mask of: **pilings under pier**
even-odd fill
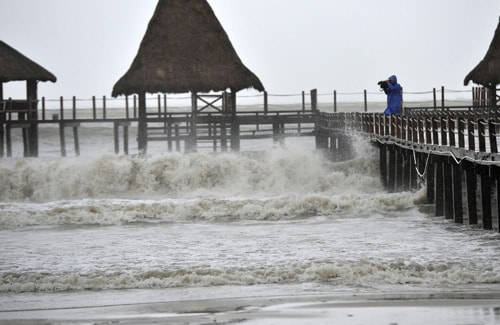
[[[454,221],[455,223],[481,226],[485,230],[500,229],[499,221],[500,205],[500,166],[487,163],[489,161],[468,159],[464,157],[458,157],[453,153],[446,153],[442,151],[437,151],[407,148],[392,142],[377,141],[380,154],[380,172],[381,182],[389,192],[394,192],[419,189],[425,184],[426,192],[426,204],[434,204],[434,214]]]

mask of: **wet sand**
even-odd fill
[[[397,325],[410,324],[500,324],[500,297],[497,292],[486,293],[405,294],[318,296],[258,297],[226,299],[212,299],[154,303],[114,305],[95,307],[8,311],[0,312],[0,323],[15,324],[194,324],[198,325],[205,324],[292,324],[371,324]]]

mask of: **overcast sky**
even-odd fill
[[[258,76],[270,94],[295,94],[315,88],[322,94],[336,90],[341,93],[362,92],[364,88],[371,92],[378,92],[377,81],[396,73],[406,92],[428,91],[442,86],[455,90],[467,90],[472,88],[463,86],[463,79],[483,58],[493,37],[500,15],[500,0],[401,0],[387,1],[365,0],[208,0],[244,64]],[[0,0],[1,39],[57,76],[57,83],[40,83],[39,95],[47,98],[109,96],[116,81],[126,72],[135,56],[157,2],[152,0]],[[25,97],[24,84],[9,83],[4,86],[4,97]]]

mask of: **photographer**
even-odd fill
[[[383,113],[387,115],[394,114],[400,114],[402,105],[402,89],[401,85],[397,82],[397,78],[394,74],[387,79],[383,81],[379,81],[378,84],[383,91],[384,91],[387,96],[387,107]]]

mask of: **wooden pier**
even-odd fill
[[[409,191],[421,189],[424,184],[426,191],[426,203],[434,205],[434,214],[461,224],[478,225],[487,230],[496,229],[500,232],[500,158],[497,135],[500,127],[498,110],[484,111],[480,114],[470,107],[447,107],[441,110],[436,110],[431,108],[408,110],[406,116],[360,113],[330,114],[321,114],[323,138],[344,132],[344,134],[355,133],[364,135],[379,148],[381,182],[389,192]],[[324,147],[331,150],[327,145],[327,141],[323,141]]]

